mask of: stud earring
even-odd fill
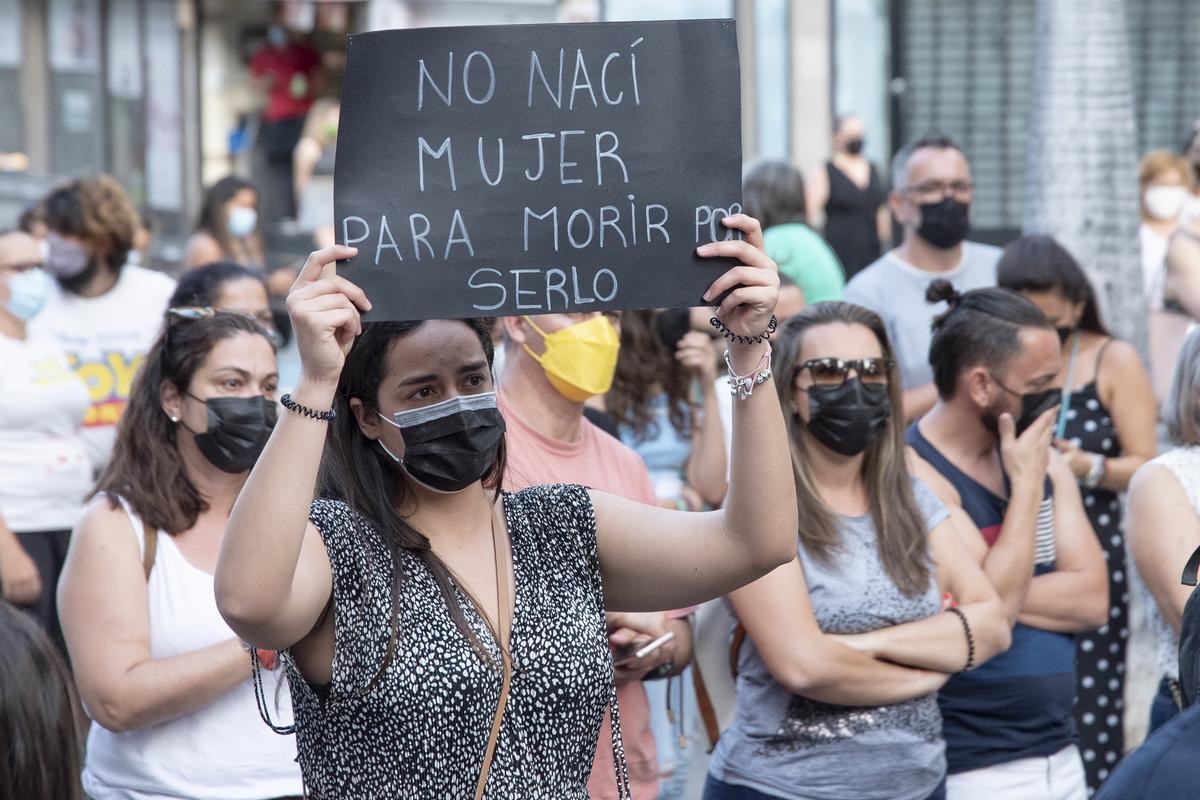
[[[178,423],[180,419],[176,416],[170,416],[169,418],[172,423]]]

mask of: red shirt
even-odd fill
[[[269,76],[268,102],[262,118],[266,122],[276,122],[305,116],[312,104],[311,79],[321,61],[319,53],[305,44],[291,43],[281,49],[267,45],[251,59],[250,66],[252,74],[257,77],[265,75]],[[293,94],[293,82],[298,75],[303,80],[303,94],[298,97]]]

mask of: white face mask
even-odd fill
[[[1159,220],[1168,220],[1175,219],[1180,213],[1189,194],[1188,190],[1181,186],[1172,186],[1160,185],[1147,188],[1143,195],[1143,203],[1148,214],[1152,217]]]
[[[257,211],[253,208],[242,206],[236,206],[230,209],[227,226],[229,234],[237,238],[243,238],[250,235],[255,230],[257,223]]]

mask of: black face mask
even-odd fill
[[[1045,412],[1061,403],[1062,389],[1050,388],[1039,392],[1022,394],[1021,413],[1016,420],[1016,435],[1019,436],[1026,430]]]
[[[862,152],[864,145],[864,140],[861,138],[856,138],[845,141],[845,148],[846,152],[852,155],[857,155]]]
[[[69,277],[56,276],[56,280],[63,289],[72,294],[79,295],[101,270],[105,266],[98,260],[92,259],[84,270],[76,275]]]
[[[205,432],[192,431],[197,448],[217,468],[227,473],[238,474],[251,469],[264,448],[277,419],[277,411],[274,401],[263,396],[247,397],[226,397],[203,399],[188,395],[205,404],[207,411],[207,426]]]
[[[1015,420],[1015,435],[1019,437],[1026,430],[1045,412],[1061,403],[1062,389],[1050,388],[1045,390],[1020,395],[1021,399],[1021,409]],[[983,424],[994,436],[999,437],[998,414],[989,409],[983,413],[982,420]],[[1016,394],[1000,384],[1005,391]]]
[[[945,197],[941,202],[920,204],[921,223],[917,230],[918,235],[934,246],[944,249],[954,248],[965,239],[969,228],[969,205],[949,197]]]
[[[855,377],[847,380],[840,386],[824,386],[814,385],[808,388],[810,418],[806,426],[810,433],[823,445],[844,456],[854,456],[863,452],[886,431],[891,411],[890,400],[886,384],[865,384]]]
[[[461,395],[431,406],[398,413],[391,420],[381,414],[380,418],[402,431],[405,447],[403,458],[397,458],[380,440],[380,445],[414,479],[433,489],[444,492],[456,492],[466,488],[482,478],[494,466],[505,429],[504,420],[497,407],[495,394],[491,392],[477,395]]]

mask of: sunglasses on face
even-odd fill
[[[807,369],[815,385],[822,385],[840,386],[847,381],[850,370],[854,371],[863,383],[886,384],[888,380],[888,374],[895,364],[892,359],[871,357],[860,359],[817,358],[806,361],[797,366],[796,371],[797,376]]]

